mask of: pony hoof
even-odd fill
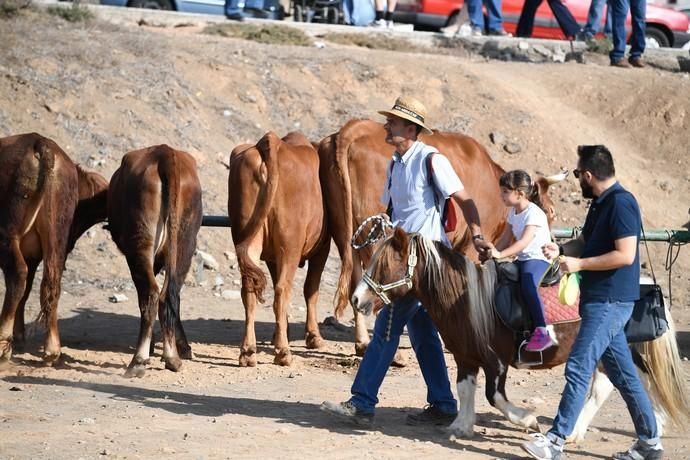
[[[179,346],[177,347],[178,351],[178,355],[179,355],[181,359],[190,360],[194,359],[194,355],[192,350],[190,346],[186,345],[187,346]]]
[[[257,359],[255,353],[251,352],[253,353],[242,353],[239,358],[239,363],[240,367],[256,367],[257,365]]]
[[[180,370],[182,366],[182,361],[179,357],[175,357],[173,358],[169,358],[165,360],[165,368],[172,371],[176,372],[180,371]]]
[[[468,439],[474,437],[474,432],[473,428],[465,428],[449,426],[447,429],[448,434],[457,438],[462,439]]]
[[[399,351],[397,351],[391,364],[393,366],[398,368],[402,368],[407,366],[407,360],[405,356]]]
[[[355,352],[356,356],[361,357],[363,357],[366,351],[368,344],[356,343],[355,346]]]
[[[145,376],[146,370],[145,366],[140,364],[135,364],[137,365],[130,365],[124,374],[124,377],[129,378],[141,378]]]
[[[308,333],[306,339],[306,345],[307,349],[318,349],[322,348],[325,344],[325,342],[321,336],[312,333]]]
[[[277,353],[274,359],[274,364],[282,366],[290,366],[292,362],[292,355],[289,350],[285,350],[287,351],[282,351]]]
[[[52,352],[50,353],[46,353],[43,357],[43,361],[46,366],[51,367],[57,364],[58,361],[60,357],[60,352]]]

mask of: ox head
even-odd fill
[[[103,176],[95,172],[87,171],[77,165],[78,179],[78,193],[79,197],[72,224],[68,244],[68,250],[71,250],[79,237],[92,226],[107,219],[107,198],[109,183]]]
[[[392,235],[386,238],[377,248],[367,269],[352,295],[351,302],[355,309],[364,314],[377,313],[385,304],[389,304],[406,295],[413,289],[413,277],[417,263],[417,239],[415,235],[411,236],[399,228],[396,228]]]
[[[566,179],[569,174],[569,170],[563,170],[559,173],[554,175],[540,177],[535,183],[535,187],[534,194],[531,199],[536,204],[546,213],[549,225],[551,227],[556,215],[554,203],[548,192],[549,187]]]

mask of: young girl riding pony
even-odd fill
[[[517,256],[517,261],[520,271],[520,281],[522,296],[530,311],[535,327],[526,346],[526,351],[540,352],[556,344],[546,328],[543,303],[538,293],[538,288],[544,274],[550,265],[540,248],[551,241],[547,217],[543,210],[533,202],[537,195],[536,187],[527,173],[522,170],[513,170],[502,175],[499,182],[502,198],[505,204],[509,208],[506,229],[491,250],[491,256],[497,259]]]

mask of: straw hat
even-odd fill
[[[409,121],[422,127],[425,132],[429,134],[433,133],[431,129],[426,125],[426,109],[422,103],[413,97],[407,96],[400,96],[396,100],[392,109],[387,111],[380,111],[377,113],[387,116],[395,116]]]

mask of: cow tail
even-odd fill
[[[281,140],[272,132],[267,132],[256,145],[262,159],[261,169],[265,168],[265,175],[260,173],[260,177],[265,177],[265,181],[258,194],[254,214],[235,240],[241,242],[235,248],[242,279],[242,287],[248,292],[255,294],[259,302],[264,302],[263,294],[267,281],[263,271],[254,263],[248,253],[251,243],[265,222],[274,202],[279,180],[278,159],[278,151]]]
[[[163,330],[174,331],[177,318],[179,318],[179,307],[180,303],[177,271],[178,257],[178,243],[180,220],[179,212],[182,206],[180,192],[180,171],[177,154],[173,149],[167,149],[167,154],[162,156],[159,172],[162,184],[162,193],[163,207],[167,212],[163,213],[166,217],[166,225],[168,249],[165,262],[165,276],[159,301],[162,306],[163,317],[160,319]]]
[[[54,177],[55,161],[55,150],[51,147],[55,144],[48,139],[36,134],[36,140],[33,145],[33,155],[27,156],[21,164],[19,173],[20,199],[28,198],[28,206],[24,207],[24,211],[33,214],[33,216],[24,215],[25,220],[33,221],[41,205],[41,201]],[[34,324],[47,327],[47,321],[50,315],[50,302],[40,302],[40,311]],[[36,329],[29,329],[29,335],[34,335]],[[46,212],[55,212],[50,206],[46,208]]]
[[[688,395],[676,338],[674,323],[670,310],[666,309],[666,313],[669,329],[665,334],[655,340],[633,344],[633,354],[638,353],[642,359],[643,371],[640,375],[647,381],[648,392],[656,411],[661,413],[671,420],[672,424],[681,429],[687,428],[690,417],[690,399]]]
[[[341,131],[334,137],[335,149],[335,176],[339,182],[337,188],[345,193],[342,197],[342,215],[344,219],[343,231],[347,237],[344,242],[346,247],[340,248],[341,266],[341,270],[334,298],[335,307],[334,312],[336,317],[341,317],[343,313],[349,304],[350,290],[350,284],[353,271],[353,251],[350,243],[354,229],[353,228],[353,214],[351,183],[349,175],[349,163],[348,159],[349,139],[345,139]]]

